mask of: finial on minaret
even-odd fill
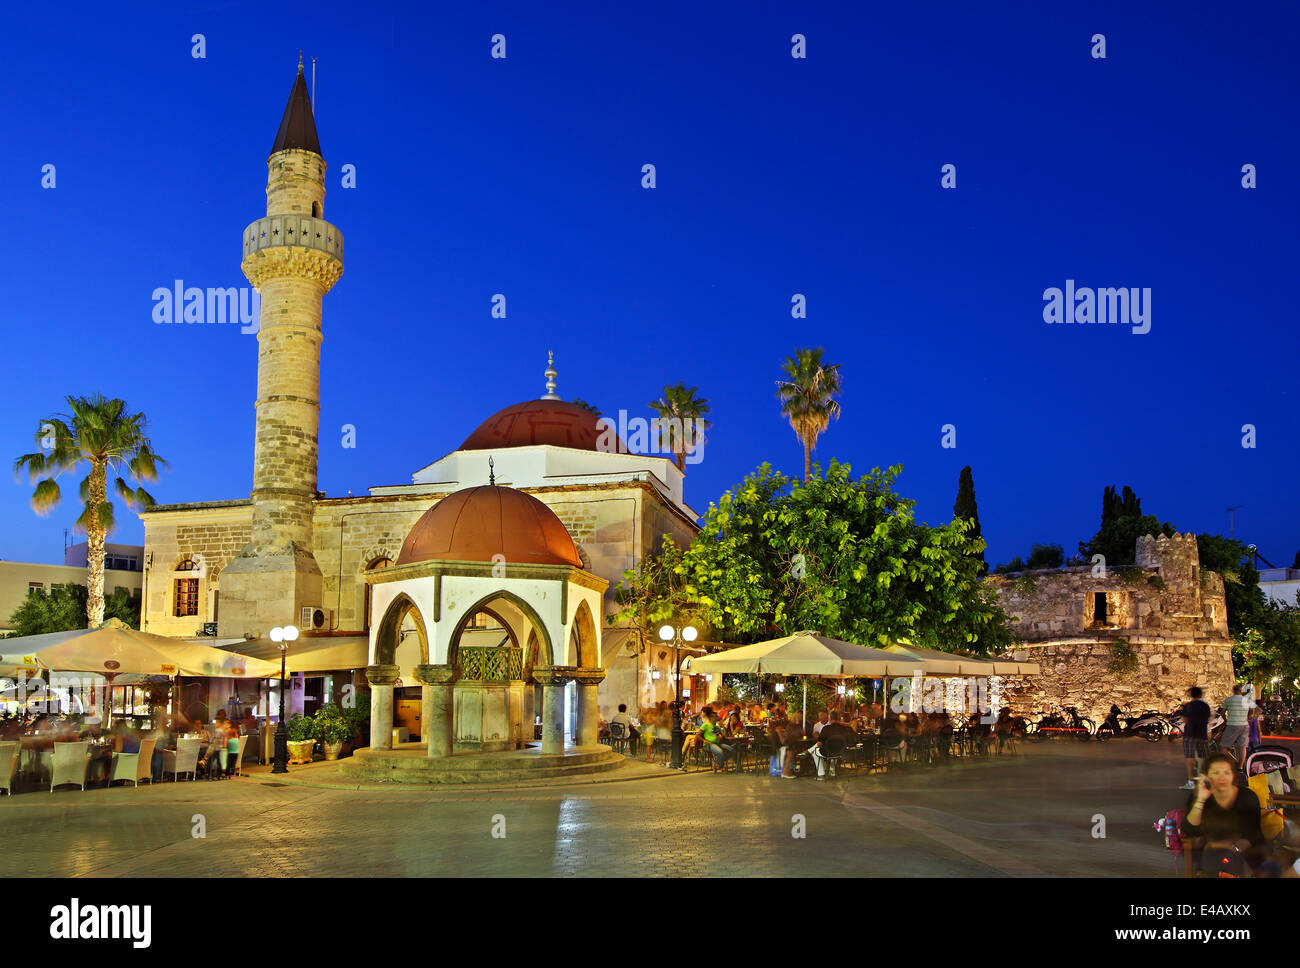
[[[489,486],[495,486],[494,467],[494,462],[491,456],[489,458]]]
[[[301,74],[303,73],[303,52],[300,48],[299,54],[299,58],[298,73]]]
[[[547,378],[546,386],[547,392],[541,399],[548,400],[559,400],[560,398],[555,392],[556,385],[555,378],[558,374],[553,365],[553,351],[548,351],[548,366],[544,374]]]

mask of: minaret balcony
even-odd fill
[[[284,214],[263,217],[250,224],[243,232],[243,258],[266,249],[284,246],[306,247],[331,255],[341,264],[343,260],[343,235],[336,227],[322,219],[301,215]]]

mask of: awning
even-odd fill
[[[260,678],[271,674],[271,666],[254,658],[206,645],[135,630],[112,620],[97,629],[80,629],[0,640],[0,667],[95,673],[107,676],[128,675],[202,676]]]
[[[286,673],[317,673],[363,669],[369,664],[369,644],[367,636],[332,636],[319,638],[303,637],[289,644],[286,660]],[[264,660],[274,668],[267,678],[277,678],[280,673],[280,645],[267,637],[233,642],[224,646],[230,651]]]

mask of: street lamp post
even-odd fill
[[[286,667],[288,643],[298,639],[299,631],[295,626],[290,625],[282,628],[278,627],[272,629],[269,634],[272,641],[278,644],[281,655],[281,668],[279,698],[279,719],[275,733],[274,762],[272,774],[280,774],[287,773],[287,731],[285,719]]]
[[[671,625],[663,625],[659,631],[660,639],[665,642],[672,642],[674,649],[674,676],[675,698],[672,721],[670,761],[671,769],[682,769],[682,747],[684,739],[681,718],[681,690],[680,686],[681,672],[680,650],[683,640],[688,642],[696,640],[698,632],[693,626],[675,627]]]

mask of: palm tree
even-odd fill
[[[804,447],[805,465],[805,482],[811,478],[811,452],[815,448],[818,437],[827,429],[830,421],[840,416],[841,406],[833,397],[841,393],[842,387],[839,364],[830,365],[823,363],[823,348],[797,348],[793,358],[786,358],[782,365],[789,379],[777,381],[777,395],[782,405],[782,412]]]
[[[130,508],[147,508],[156,502],[142,486],[132,490],[124,478],[129,477],[140,483],[156,480],[158,469],[167,463],[155,454],[145,430],[146,422],[143,413],[126,414],[126,402],[96,394],[90,397],[67,396],[66,401],[71,413],[46,417],[34,437],[41,450],[18,457],[14,466],[16,475],[26,471],[36,485],[31,501],[34,511],[44,516],[58,504],[62,496],[56,477],[77,468],[83,461],[89,464],[89,474],[80,484],[80,496],[84,507],[74,527],[88,536],[87,617],[89,628],[98,627],[104,619],[103,577],[106,537],[114,528],[114,505],[108,498],[108,474],[113,472],[116,493]]]
[[[698,387],[687,387],[681,382],[665,387],[661,398],[647,405],[660,416],[661,440],[666,435],[668,447],[678,468],[684,473],[686,455],[698,451],[704,444],[704,430],[711,424],[702,418],[710,412],[708,400],[697,398]]]

